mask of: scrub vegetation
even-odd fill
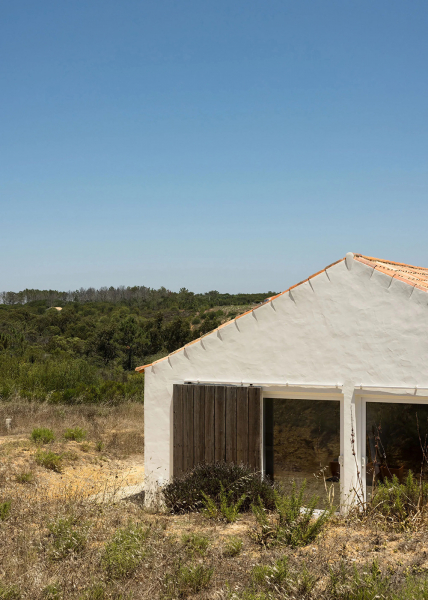
[[[115,491],[130,480],[119,481],[126,465],[142,464],[142,404],[58,406],[45,403],[0,404],[0,428],[12,408],[12,431],[0,430],[0,599],[69,600],[120,600],[197,598],[203,600],[282,600],[291,598],[313,600],[422,600],[428,593],[427,521],[416,475],[401,483],[395,479],[378,484],[374,500],[342,519],[328,511],[312,512],[315,501],[308,488],[282,489],[244,466],[217,464],[202,466],[164,487],[164,508],[145,509],[139,495],[116,500]],[[37,461],[41,452],[61,456],[61,472],[51,471]],[[46,444],[30,439],[34,428],[53,431],[53,439]],[[79,435],[64,436],[67,431],[85,431],[85,442],[79,441]],[[213,515],[205,513],[204,494],[213,508]]]
[[[157,290],[137,286],[132,288],[83,289],[73,292],[26,290],[18,293],[6,292],[0,294],[0,400],[9,401],[22,399],[56,404],[97,403],[115,404],[143,399],[144,375],[133,372],[136,366],[146,364],[164,356],[262,301],[274,292],[255,294],[224,294],[214,291],[203,294],[195,294],[183,288],[177,293],[162,288]]]

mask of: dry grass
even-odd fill
[[[13,416],[15,427],[11,433],[0,438],[0,502],[11,502],[10,511],[0,523],[0,599],[73,600],[197,598],[203,600],[266,600],[270,598],[309,598],[313,600],[332,600],[330,569],[337,570],[339,565],[364,572],[375,560],[382,576],[393,578],[394,589],[399,589],[409,576],[424,577],[428,570],[428,550],[426,525],[421,521],[414,529],[404,532],[388,529],[388,523],[372,518],[333,519],[322,536],[303,549],[278,546],[266,549],[255,541],[255,519],[252,514],[244,514],[233,524],[206,519],[202,514],[177,515],[149,512],[135,500],[110,501],[111,491],[130,482],[127,478],[132,465],[141,464],[142,407],[138,404],[111,408],[32,406],[31,411],[9,406],[0,406],[0,417]],[[49,427],[56,433],[56,441],[43,447],[63,454],[64,468],[60,474],[36,465],[33,457],[38,447],[28,439],[33,427]],[[63,440],[62,433],[73,426],[87,430],[87,439],[82,443]],[[347,590],[333,598],[358,598]],[[100,452],[95,444],[101,439],[106,447]],[[406,598],[423,598],[412,592],[412,596],[396,596]],[[285,572],[274,565],[286,565]]]

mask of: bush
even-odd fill
[[[237,503],[244,493],[246,497],[239,508],[241,512],[248,511],[253,503],[260,497],[265,507],[274,509],[274,488],[272,482],[255,472],[248,466],[218,462],[209,464],[196,466],[192,471],[180,477],[175,478],[162,489],[166,506],[172,513],[190,512],[202,509],[204,505],[204,500],[206,496],[210,497],[219,510],[221,506],[221,493],[222,487],[227,492],[229,503]]]
[[[84,440],[86,438],[87,432],[81,428],[79,427],[76,427],[72,428],[68,428],[64,433],[64,438],[69,441],[75,441],[79,442]]]
[[[52,548],[51,557],[55,560],[60,560],[72,553],[76,553],[80,552],[85,548],[86,542],[86,531],[83,529],[75,526],[75,520],[71,517],[66,518],[62,518],[47,525],[52,538]]]
[[[16,481],[23,484],[30,483],[33,481],[34,477],[33,473],[31,471],[29,472],[22,472],[17,474],[16,477]]]
[[[0,503],[0,520],[2,521],[6,520],[10,513],[11,507],[11,501],[7,501]]]
[[[41,444],[47,444],[55,440],[53,430],[46,428],[34,428],[31,434],[31,440],[36,443]]]
[[[258,542],[267,545],[278,543],[289,545],[294,547],[303,546],[311,542],[317,537],[332,515],[333,509],[322,511],[317,517],[314,513],[319,498],[315,495],[306,502],[304,496],[306,480],[298,492],[294,482],[290,494],[282,494],[274,489],[274,498],[275,509],[272,515],[268,514],[260,498],[251,506],[257,522],[258,528],[255,536]]]
[[[188,566],[179,566],[173,574],[167,574],[165,578],[165,585],[167,592],[167,597],[172,598],[187,598],[190,594],[194,594],[208,587],[214,572],[212,568],[202,565],[192,565]]]
[[[225,545],[223,552],[224,556],[234,557],[240,554],[243,544],[242,540],[238,537],[234,536],[230,536]]]
[[[209,544],[209,539],[205,536],[198,534],[192,533],[194,534],[188,534],[183,536],[182,540],[186,548],[193,553],[196,552],[201,555],[205,554]]]
[[[45,468],[57,472],[61,472],[62,466],[62,455],[59,455],[51,451],[44,451],[40,450],[35,454],[35,459],[36,463]]]
[[[410,470],[404,484],[401,484],[396,476],[393,476],[391,480],[385,479],[383,483],[379,482],[376,487],[371,501],[369,505],[368,510],[385,517],[390,521],[398,523],[401,527],[405,527],[416,514],[425,508],[428,501],[428,484],[424,483],[420,485],[414,477],[413,473]]]
[[[132,574],[145,556],[145,550],[144,543],[149,534],[149,529],[142,526],[130,523],[127,527],[117,530],[111,541],[106,546],[102,558],[103,567],[109,579],[120,579],[128,576]]]
[[[276,561],[273,565],[259,565],[253,568],[251,575],[252,582],[255,587],[260,587],[275,591],[282,590],[286,593],[285,597],[289,597],[290,591],[292,596],[300,599],[309,598],[317,580],[310,574],[305,566],[299,571],[290,568],[288,562],[288,558],[285,556]]]

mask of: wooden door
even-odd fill
[[[243,463],[257,470],[261,470],[261,387],[243,387],[220,385],[188,384],[175,384],[173,394],[173,475],[177,476],[192,469],[197,464],[217,462]]]

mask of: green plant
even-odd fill
[[[99,440],[99,441],[96,442],[95,447],[98,452],[102,452],[105,446],[104,442]]]
[[[79,600],[103,600],[107,598],[106,592],[105,588],[103,584],[99,583],[100,584],[95,584],[85,589],[83,593],[79,596]]]
[[[194,533],[192,534],[187,534],[183,535],[182,540],[186,548],[192,552],[196,552],[201,555],[205,554],[209,544],[209,540],[206,536]]]
[[[390,481],[386,477],[384,481],[377,484],[371,501],[368,507],[368,511],[382,516],[404,528],[409,525],[415,515],[425,509],[428,502],[428,483],[418,483],[410,469],[409,471],[406,480],[402,485],[399,481],[395,474]]]
[[[187,566],[179,565],[173,573],[168,573],[165,577],[164,584],[167,591],[167,597],[172,598],[187,598],[189,594],[194,594],[208,587],[210,583],[214,569],[203,565],[191,565]]]
[[[360,573],[356,567],[350,568],[346,566],[342,561],[336,569],[330,569],[328,589],[329,598],[333,600],[373,600],[377,598],[392,598],[392,591],[390,588],[390,577],[382,574],[376,561],[369,566],[365,565]],[[404,600],[403,596],[399,594],[398,598]]]
[[[49,585],[44,588],[42,592],[42,596],[44,600],[60,600],[62,595],[61,588],[61,587],[58,583],[54,583]]]
[[[32,482],[34,478],[34,474],[30,471],[31,472],[22,472],[17,474],[15,478],[18,483],[27,484],[25,483],[30,483]]]
[[[304,494],[306,483],[305,480],[298,491],[294,482],[290,494],[284,494],[274,490],[274,499],[275,508],[272,514],[269,515],[260,498],[251,506],[257,522],[256,539],[259,543],[266,545],[274,543],[280,543],[292,546],[303,546],[314,540],[332,516],[333,508],[328,509],[315,516],[315,511],[318,501],[318,496],[313,496],[305,503]]]
[[[106,546],[102,558],[102,564],[108,578],[111,579],[120,579],[128,576],[134,572],[146,554],[145,542],[149,534],[149,528],[131,523],[124,528],[117,530],[112,539]]]
[[[56,472],[61,472],[62,466],[62,455],[57,454],[51,451],[44,451],[40,450],[35,454],[35,459],[36,463],[45,468],[49,470],[52,470]]]
[[[81,527],[76,527],[76,523],[74,517],[70,517],[66,518],[61,518],[48,524],[48,528],[52,539],[52,545],[51,558],[58,560],[62,559],[72,553],[77,553],[82,551],[86,547],[87,532]]]
[[[38,444],[47,444],[55,440],[54,434],[52,430],[47,428],[34,428],[31,434],[31,440]]]
[[[233,500],[234,494],[233,490],[226,491],[224,488],[222,483],[220,483],[220,492],[219,496],[220,500],[220,507],[218,508],[216,502],[202,491],[204,508],[202,513],[209,518],[218,518],[219,514],[229,523],[235,522],[237,520],[239,512],[247,496],[244,493],[236,502]]]
[[[240,507],[241,512],[249,510],[251,505],[260,496],[265,506],[270,509],[274,507],[274,487],[271,481],[265,478],[259,473],[254,472],[252,468],[248,466],[220,462],[208,464],[198,465],[190,472],[169,482],[162,490],[166,506],[170,511],[175,513],[197,511],[204,507],[204,503],[209,496],[219,510],[221,505],[221,492],[222,488],[227,491],[228,501],[236,503],[245,493],[246,497]]]
[[[300,571],[290,568],[288,562],[288,558],[284,556],[271,565],[259,565],[253,568],[251,575],[252,584],[256,587],[261,587],[277,591],[280,589],[286,592],[288,598],[288,591],[294,594],[297,598],[302,599],[310,596],[317,580],[308,571],[304,564]]]
[[[224,556],[234,557],[240,554],[243,544],[242,539],[238,537],[234,536],[230,536],[226,542],[223,552]]]
[[[251,575],[252,581],[257,584],[270,585],[282,585],[290,575],[289,570],[287,557],[285,556],[277,560],[274,565],[259,565],[253,568]]]
[[[69,428],[65,430],[64,434],[64,438],[69,441],[75,441],[79,442],[83,441],[86,437],[87,433],[86,431],[79,427],[75,427],[73,428]]]
[[[1,581],[0,584],[0,600],[20,600],[22,596],[21,595],[19,588],[15,585],[4,585]]]
[[[2,521],[6,520],[10,513],[11,507],[11,501],[7,501],[0,503],[0,520]]]

